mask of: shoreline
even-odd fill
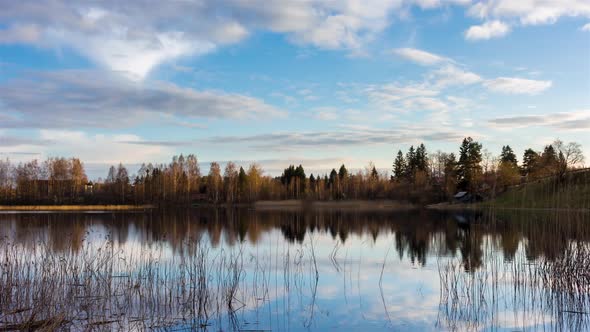
[[[265,200],[248,203],[235,203],[231,204],[223,203],[218,204],[210,203],[199,203],[190,205],[172,206],[160,206],[152,204],[134,205],[129,204],[121,205],[110,204],[98,205],[0,205],[0,212],[65,212],[136,211],[154,210],[160,208],[164,209],[172,207],[177,208],[246,208],[262,211],[287,211],[310,210],[339,210],[372,211],[386,210],[391,211],[405,211],[421,209],[444,211],[502,210],[527,211],[581,212],[590,212],[590,208],[537,208],[515,207],[506,207],[483,204],[450,204],[446,202],[424,205],[417,205],[406,202],[387,200],[351,200],[329,201],[289,200]]]
[[[361,210],[395,210],[399,211],[419,209],[421,206],[415,205],[410,203],[390,200],[352,200],[330,201],[317,201],[295,200],[283,200],[281,201],[260,201],[252,203],[252,207],[257,210],[289,210],[312,209],[316,210],[327,209]]]
[[[78,211],[132,211],[154,209],[155,205],[144,205],[13,205],[15,206],[7,205],[0,205],[0,211],[5,212],[36,212],[55,211],[59,212]]]
[[[488,204],[476,203],[478,204],[466,204],[462,203],[454,204],[450,204],[446,202],[442,202],[444,203],[439,203],[427,205],[424,208],[431,210],[444,211],[463,211],[486,210],[495,210],[518,211],[547,212],[581,212],[586,213],[590,212],[590,208],[561,208],[553,207],[555,208],[547,207],[516,207],[496,206]]]

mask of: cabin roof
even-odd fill
[[[467,192],[466,191],[462,191],[457,193],[454,195],[454,198],[461,198],[465,196],[466,194],[467,196]]]

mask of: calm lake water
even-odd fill
[[[450,212],[418,211],[404,212],[337,210],[288,211],[280,210],[261,211],[245,209],[195,209],[130,213],[0,213],[0,327],[26,322],[73,330],[164,330],[315,331],[336,330],[340,331],[539,330],[588,330],[590,268],[587,245],[590,240],[590,216],[583,213],[545,212]]]

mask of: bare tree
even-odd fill
[[[559,162],[559,175],[564,176],[566,172],[570,169],[574,167],[580,166],[584,161],[584,156],[582,150],[581,144],[574,142],[570,142],[566,144],[562,141],[560,139],[556,139],[552,144],[555,150],[558,154]]]
[[[4,201],[8,200],[12,186],[10,173],[11,171],[11,165],[8,158],[4,160],[0,160],[0,199]]]
[[[236,200],[237,194],[238,169],[235,163],[229,161],[226,165],[224,172],[224,182],[226,198],[226,202],[232,202]]]
[[[210,198],[215,202],[219,202],[219,195],[221,187],[222,182],[220,165],[216,162],[212,162],[210,166],[210,170],[208,176],[207,190]]]

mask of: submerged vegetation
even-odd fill
[[[44,162],[34,161],[12,165],[8,160],[0,161],[0,204],[17,205],[54,204],[58,205],[77,204],[186,204],[198,202],[231,203],[292,199],[311,200],[363,200],[388,199],[423,204],[451,201],[457,191],[469,192],[472,196],[492,199],[517,185],[528,184],[527,194],[517,200],[521,206],[534,207],[536,201],[541,206],[547,206],[546,201],[554,203],[551,207],[568,207],[569,198],[561,199],[563,191],[572,196],[588,193],[588,184],[572,173],[585,161],[578,143],[566,144],[558,140],[546,147],[542,153],[527,148],[520,166],[511,146],[504,146],[499,157],[495,157],[470,137],[463,140],[458,154],[439,152],[429,153],[423,143],[416,148],[410,147],[406,154],[399,150],[393,161],[392,173],[380,171],[371,163],[363,170],[352,171],[342,165],[326,174],[307,174],[302,165],[287,167],[279,177],[267,176],[259,165],[253,163],[246,169],[228,161],[223,171],[220,164],[212,161],[207,175],[202,175],[196,155],[174,157],[169,165],[145,164],[132,176],[123,164],[110,167],[106,179],[93,182],[88,180],[83,164],[79,159],[51,158]],[[498,204],[518,198],[506,194],[503,199],[496,200]]]

